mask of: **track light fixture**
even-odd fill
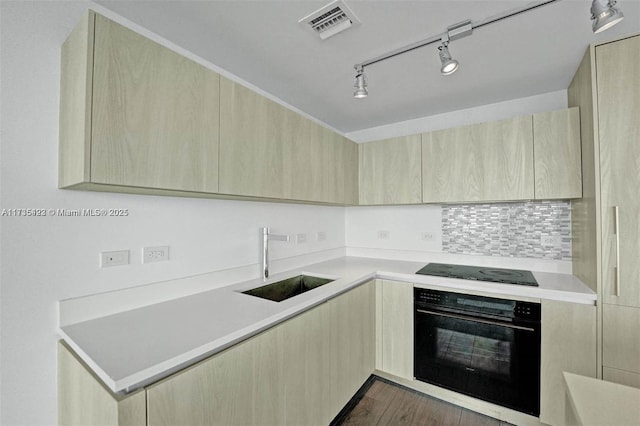
[[[592,0],[591,11],[592,29],[594,33],[599,33],[608,29],[621,21],[625,17],[619,8],[615,7],[616,3],[616,0]]]
[[[358,67],[356,67],[356,73],[354,85],[355,89],[353,96],[358,99],[365,98],[368,96],[368,92],[366,78],[362,65]]]
[[[363,69],[368,66],[414,50],[421,47],[440,42],[442,46],[438,47],[440,59],[442,64],[441,71],[442,75],[450,75],[458,69],[460,63],[451,57],[448,47],[449,42],[471,35],[473,30],[556,2],[561,0],[540,0],[526,6],[512,10],[478,21],[467,20],[448,27],[446,32],[433,36],[396,49],[384,54],[355,65],[356,73],[354,98],[364,98],[368,96],[367,84]],[[593,22],[593,32],[598,33],[604,31],[621,21],[624,16],[620,9],[616,7],[616,0],[592,0],[591,11],[591,18]]]
[[[448,48],[449,41],[443,41],[441,46],[438,47],[440,59],[442,64],[441,69],[441,73],[444,75],[450,75],[454,73],[459,67],[459,62],[454,59],[453,60]]]

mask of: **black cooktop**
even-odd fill
[[[437,263],[430,263],[415,273],[417,274],[437,276],[462,279],[503,283],[509,284],[533,286],[538,286],[536,279],[530,271],[466,265],[443,264]]]

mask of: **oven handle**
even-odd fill
[[[501,326],[509,328],[527,331],[533,332],[536,331],[534,328],[522,326],[515,325],[507,323],[474,317],[470,317],[468,316],[455,314],[424,310],[420,309],[416,309],[417,312],[425,314],[429,314],[446,317],[471,321],[487,324]]]

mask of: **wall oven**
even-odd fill
[[[414,375],[416,379],[539,417],[540,385],[540,304],[534,303],[414,288]]]

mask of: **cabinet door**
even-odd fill
[[[58,425],[63,426],[77,425],[82,426],[88,425],[121,426],[146,426],[145,396],[144,391],[137,391],[126,396],[114,395],[101,383],[89,369],[73,352],[66,344],[60,341],[58,345],[58,380],[57,384],[58,410]]]
[[[640,178],[640,36],[636,36],[596,47],[597,93],[599,128],[600,171],[603,267],[602,272],[604,302],[608,303],[640,307],[640,199],[639,195]]]
[[[287,109],[264,97],[244,87],[225,78],[221,78],[220,91],[220,192],[226,194],[274,198],[284,198],[284,148],[292,143],[293,128],[289,127],[292,117]]]
[[[380,326],[382,331],[378,335],[381,347],[377,353],[383,358],[377,361],[378,366],[383,371],[409,380],[413,380],[413,333],[414,329],[413,322],[413,285],[409,283],[396,282],[383,280],[381,285],[382,297],[377,299],[381,305],[378,310],[378,315],[381,315]]]
[[[523,116],[512,119],[490,122],[422,134],[422,143],[423,203],[449,202],[468,202],[534,199],[532,116]]]
[[[371,374],[375,367],[375,285],[373,281],[362,285],[328,302],[331,331],[331,393],[330,410],[333,416],[337,415],[343,407],[355,394]]]
[[[139,187],[216,193],[218,186],[219,75],[136,33],[96,14],[94,57],[91,162],[91,182],[96,183]]]
[[[566,199],[582,197],[582,181],[579,108],[573,108],[541,113],[533,115],[534,153],[535,193],[535,199]]]
[[[283,390],[285,415],[284,424],[289,425],[304,425],[327,424],[333,419],[330,413],[330,341],[330,332],[328,310],[327,304],[323,304],[282,324],[280,328],[281,341],[284,346],[283,367],[284,392]]]
[[[359,145],[360,181],[360,204],[370,205],[381,204],[419,204],[422,200],[421,135],[413,135],[366,143]]]
[[[351,205],[358,205],[359,195],[359,171],[358,144],[342,137],[342,152],[343,162],[342,166],[344,170],[344,204]]]
[[[168,425],[223,425],[282,424],[283,415],[282,374],[282,345],[278,343],[279,331],[277,327],[232,347],[196,365],[147,388],[147,413],[149,426]]]
[[[541,350],[540,421],[546,424],[553,425],[564,424],[565,408],[563,372],[569,372],[596,378],[596,307],[592,305],[586,305],[547,300],[543,300],[541,304],[542,313]]]
[[[640,374],[640,309],[633,307],[619,306],[608,304],[603,304],[603,366],[638,374]]]

